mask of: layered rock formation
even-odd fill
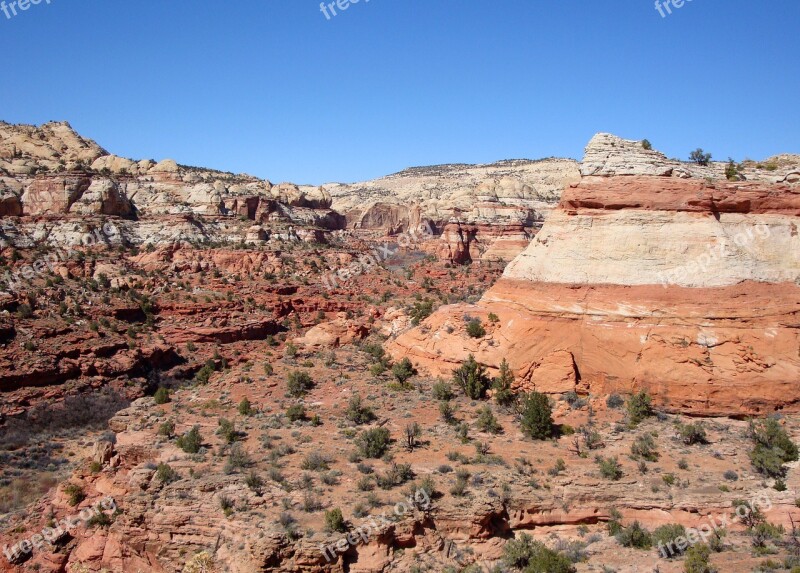
[[[380,179],[349,185],[324,185],[333,198],[333,208],[345,215],[349,229],[377,230],[389,234],[397,234],[426,224],[440,231],[443,236],[441,244],[430,246],[429,250],[458,263],[482,259],[510,260],[524,248],[545,217],[556,204],[565,185],[579,179],[578,163],[568,159],[547,159],[539,161],[514,160],[485,165],[447,165],[413,168]]]
[[[675,164],[633,142],[602,135],[594,138],[586,151],[581,183],[570,186],[530,246],[508,266],[502,279],[476,304],[442,307],[419,328],[401,335],[391,346],[395,356],[407,356],[436,373],[447,375],[470,353],[494,368],[506,357],[515,371],[521,388],[560,393],[573,390],[598,395],[648,389],[666,409],[706,415],[745,415],[781,409],[800,410],[800,233],[800,189],[786,172],[755,170],[745,182],[711,178],[717,168]],[[465,335],[465,314],[483,318],[489,332],[484,339],[470,339]],[[491,312],[500,319],[494,324],[485,320]]]
[[[223,220],[238,218],[265,225],[278,237],[314,241],[325,240],[321,233],[345,227],[343,218],[330,209],[331,198],[328,192],[319,188],[301,188],[289,183],[275,185],[251,176],[183,166],[169,159],[158,162],[147,160],[135,161],[111,155],[93,141],[82,138],[66,123],[50,123],[38,126],[0,124],[0,217],[25,217],[23,221],[5,221],[9,235],[30,235],[38,233],[29,223],[32,218],[55,218],[58,223],[74,217],[82,221],[94,215],[117,217],[131,222],[120,222],[132,244],[159,243],[170,235],[170,218],[180,216],[193,218],[194,224],[181,233],[181,240],[198,241],[269,241],[273,233],[248,235],[247,227],[235,228]],[[311,233],[294,232],[294,226],[313,228]]]

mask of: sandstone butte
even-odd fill
[[[560,202],[529,246],[508,265],[501,279],[476,303],[443,306],[419,327],[399,335],[388,347],[396,358],[405,356],[434,374],[446,376],[470,354],[494,370],[505,357],[514,370],[519,389],[555,393],[574,391],[583,394],[631,393],[645,388],[668,411],[709,416],[743,416],[768,412],[800,410],[800,176],[795,172],[772,178],[755,177],[743,182],[710,177],[710,169],[670,161],[658,152],[644,150],[639,143],[599,133],[587,147],[580,181],[564,190]],[[465,317],[479,317],[487,328],[486,338],[472,339],[465,334]]]

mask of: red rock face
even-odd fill
[[[472,224],[450,223],[444,227],[440,243],[436,248],[436,254],[442,259],[458,264],[463,264],[480,260],[494,260],[510,261],[527,247],[532,233],[523,224]]]
[[[471,352],[481,362],[495,369],[505,357],[516,373],[518,389],[558,393],[570,391],[598,395],[647,389],[667,410],[702,415],[748,415],[781,410],[800,411],[800,285],[785,278],[800,275],[796,253],[800,192],[793,186],[744,183],[718,183],[657,177],[588,178],[563,194],[560,211],[545,223],[541,236],[507,268],[504,277],[475,305],[444,306],[419,328],[403,334],[389,346],[395,357],[406,356],[433,373],[448,376]],[[737,280],[738,272],[720,273],[736,266],[753,264],[746,249],[714,261],[714,268],[692,280],[697,284],[647,284],[647,277],[658,277],[658,261],[666,252],[681,261],[680,252],[688,253],[684,233],[693,229],[693,248],[707,235],[709,246],[723,234],[728,213],[740,226],[752,218],[786,231],[751,249],[760,267],[752,280]],[[478,341],[465,335],[464,315],[481,316],[488,335]],[[675,231],[669,244],[658,244],[649,233],[662,232],[674,222]],[[636,225],[625,225],[615,239],[612,227],[627,215]],[[650,240],[660,249],[640,248]],[[491,312],[500,319],[496,323],[487,320]],[[571,219],[581,219],[582,223],[570,228]],[[626,284],[614,284],[607,276]],[[641,257],[639,266],[631,257]]]
[[[561,198],[560,209],[572,214],[587,210],[614,210],[631,209],[653,211],[712,213],[773,214],[800,217],[800,190],[795,185],[716,181],[712,183],[703,180],[651,177],[590,177],[565,190]]]

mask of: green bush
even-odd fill
[[[696,150],[691,152],[689,159],[693,162],[699,165],[706,166],[708,165],[712,157],[712,153],[705,153],[702,148],[697,148]]]
[[[687,550],[684,565],[684,569],[685,573],[716,573],[717,570],[710,565],[709,561],[711,553],[711,549],[705,544],[697,544],[692,546]]]
[[[407,380],[416,374],[416,371],[408,358],[404,358],[392,367],[392,373],[396,379],[401,384],[405,384]]]
[[[238,406],[238,411],[241,415],[248,416],[252,415],[254,412],[251,403],[247,397],[244,397],[241,401]]]
[[[439,405],[439,412],[441,416],[443,421],[448,424],[452,424],[456,421],[455,414],[455,409],[450,402],[442,401]]]
[[[359,394],[355,394],[349,399],[348,407],[345,413],[345,417],[352,422],[358,425],[369,423],[376,418],[376,417],[372,409],[364,405],[361,397]]]
[[[540,440],[545,440],[552,436],[554,431],[552,415],[552,408],[546,395],[536,392],[531,392],[523,396],[521,400],[521,424],[523,433],[533,439]]]
[[[453,373],[453,380],[456,385],[461,388],[468,397],[475,400],[484,398],[491,382],[486,373],[485,367],[477,362],[471,353],[467,360],[457,369]]]
[[[235,424],[226,418],[220,418],[218,421],[218,428],[216,433],[221,437],[224,443],[229,444],[233,443],[238,439],[239,435],[235,427]]]
[[[726,166],[725,171],[726,178],[729,180],[738,180],[738,169],[733,159],[729,157],[729,160]]]
[[[702,444],[707,443],[707,437],[705,429],[701,421],[700,422],[683,425],[681,423],[678,427],[679,436],[682,442],[687,445]]]
[[[489,406],[484,406],[478,410],[478,414],[476,422],[476,425],[481,431],[493,434],[497,434],[501,432],[502,428]]]
[[[622,529],[616,536],[617,541],[624,547],[630,547],[640,549],[649,549],[652,545],[652,536],[638,521],[634,521],[629,527]]]
[[[652,150],[652,146],[651,142],[647,139],[645,139],[641,141],[642,148],[645,150]]]
[[[163,387],[159,387],[154,395],[154,399],[156,404],[161,405],[168,403],[170,400],[169,390]]]
[[[355,442],[360,454],[366,458],[378,458],[382,457],[388,448],[390,439],[390,433],[388,429],[380,427],[363,431],[357,438]]]
[[[158,464],[156,472],[156,478],[162,483],[166,484],[170,483],[179,479],[178,473],[172,468],[167,464],[162,462]]]
[[[486,335],[486,331],[482,324],[480,320],[476,318],[469,321],[466,329],[468,335],[472,338],[482,338]]]
[[[653,410],[650,395],[644,390],[643,390],[637,394],[634,394],[629,400],[627,406],[628,415],[630,424],[634,426],[638,424],[645,419],[653,415]]]
[[[290,395],[295,397],[299,397],[304,395],[313,388],[313,381],[309,374],[303,371],[294,371],[289,374],[287,382],[287,389]]]
[[[339,508],[335,508],[325,512],[325,527],[328,532],[337,532],[341,533],[346,532],[346,524],[342,512]]]
[[[505,406],[511,404],[514,400],[514,394],[512,390],[512,386],[514,382],[514,375],[505,357],[500,364],[499,375],[494,378],[492,386],[494,400],[500,405]]]
[[[686,538],[686,530],[684,526],[679,524],[667,524],[659,527],[652,533],[652,541],[655,546],[659,548],[661,558],[669,558],[679,556],[684,552],[686,548],[683,543],[679,546],[677,542],[678,538]]]
[[[653,462],[657,461],[659,458],[659,454],[653,436],[650,434],[644,434],[637,437],[631,446],[631,453],[633,457],[637,459],[641,458]]]
[[[434,384],[432,388],[432,394],[434,399],[438,400],[447,401],[452,399],[454,395],[451,385],[445,382],[440,381]]]
[[[198,453],[199,450],[202,444],[202,438],[199,431],[199,426],[194,426],[190,431],[179,437],[176,441],[176,445],[185,452],[193,454]]]
[[[614,393],[614,394],[609,395],[606,401],[606,405],[610,408],[614,409],[619,408],[624,405],[625,401],[619,394]]]
[[[68,504],[73,507],[79,505],[82,501],[86,499],[86,495],[82,487],[78,485],[70,483],[63,487],[63,491],[68,497]]]
[[[518,539],[508,541],[503,550],[503,561],[506,566],[529,573],[574,573],[575,568],[567,557],[550,549],[542,543],[534,540],[530,535],[523,533]]]
[[[164,436],[170,439],[175,433],[175,424],[172,420],[168,420],[162,424],[158,428],[158,436]]]
[[[595,460],[598,465],[602,477],[613,481],[617,481],[622,478],[623,472],[617,458],[613,457],[605,458],[598,456]]]
[[[798,448],[776,418],[768,418],[759,422],[750,421],[749,434],[755,445],[749,455],[753,466],[761,473],[771,477],[782,477],[785,473],[784,463],[798,461]]]
[[[292,404],[286,411],[286,415],[290,422],[294,423],[295,422],[305,420],[307,416],[306,408],[301,404]]]

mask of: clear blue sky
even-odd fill
[[[662,19],[651,0],[364,0],[327,21],[316,0],[75,0],[43,0],[8,20],[0,11],[0,53],[2,57],[0,119],[18,124],[65,120],[113,153],[134,158],[173,158],[181,163],[254,174],[271,180],[304,183],[365,180],[412,166],[452,162],[488,162],[506,158],[557,156],[579,157],[594,132],[607,131],[632,139],[646,138],[670,156],[683,157],[699,145],[719,158],[761,158],[780,152],[800,152],[800,3],[796,0],[693,0]]]

